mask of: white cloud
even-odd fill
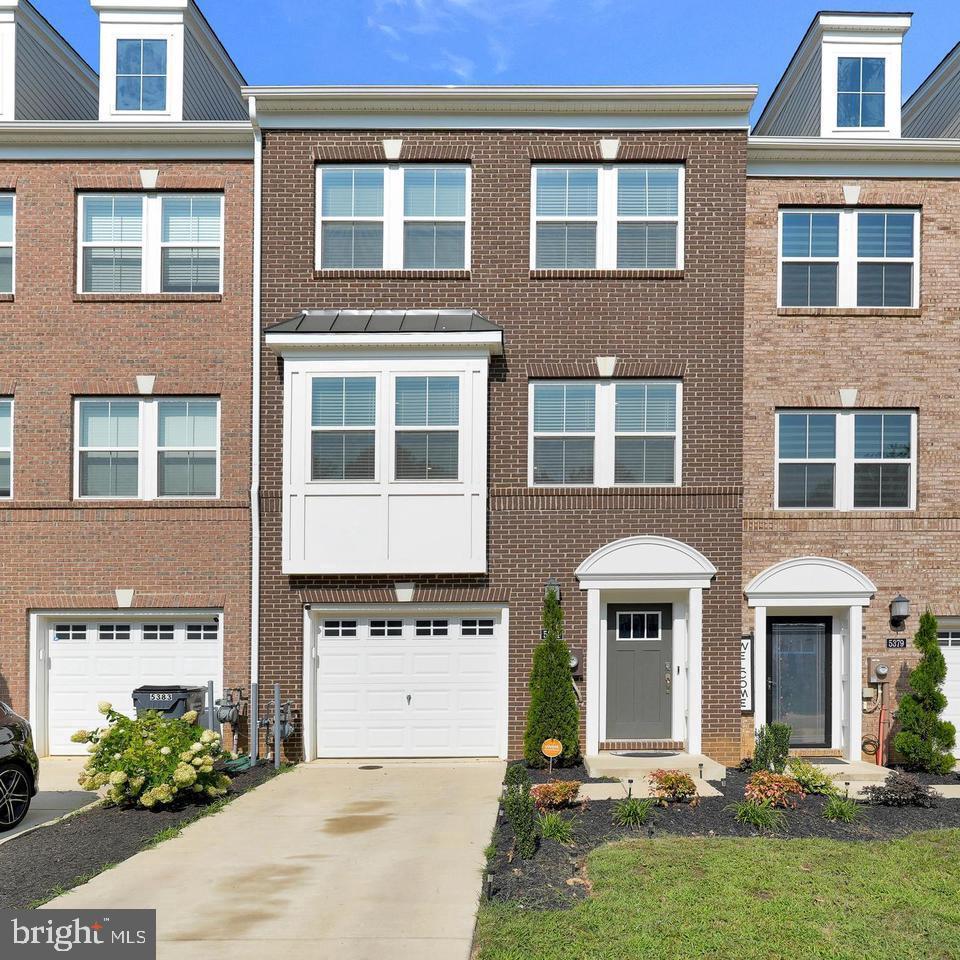
[[[436,66],[441,69],[448,71],[464,82],[469,82],[473,76],[475,68],[475,62],[467,57],[443,50],[441,59],[437,62]]]

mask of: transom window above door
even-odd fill
[[[804,210],[782,209],[780,215],[779,302],[782,307],[916,307],[919,303],[919,210],[885,210],[837,209]]]
[[[470,217],[470,166],[465,164],[405,165],[318,166],[317,171],[317,212],[316,269],[464,270],[469,268]]]
[[[776,428],[777,464],[775,503],[779,509],[866,510],[902,510],[916,508],[916,413],[909,411],[864,411],[778,411]]]
[[[532,173],[533,212],[531,246],[531,269],[680,269],[683,265],[684,168],[676,164],[600,166],[598,165],[534,165]]]
[[[681,382],[680,381],[543,381],[530,383],[529,484],[536,486],[672,486],[680,484],[681,444]]]
[[[621,640],[654,639],[659,639],[661,634],[661,614],[657,611],[622,611],[617,613],[617,638]]]

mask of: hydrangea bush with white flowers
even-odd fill
[[[151,807],[172,803],[178,796],[194,799],[219,797],[226,793],[231,781],[227,775],[213,769],[222,752],[220,736],[196,725],[197,714],[192,710],[179,719],[171,719],[151,710],[134,720],[112,709],[111,704],[103,702],[98,707],[109,725],[90,731],[80,730],[70,738],[76,743],[87,743],[90,756],[78,779],[83,789],[94,790],[107,787],[105,798],[109,804]]]

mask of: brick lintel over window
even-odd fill
[[[149,192],[180,191],[203,192],[207,191],[222,192],[226,187],[226,180],[223,176],[191,175],[165,172],[161,170],[158,176],[156,187]],[[140,192],[145,190],[138,170],[127,174],[111,175],[78,175],[73,178],[74,189],[84,191],[106,191],[129,190]]]
[[[618,360],[612,378],[622,379],[660,378],[683,379],[686,372],[686,362]],[[595,360],[575,363],[531,363],[526,365],[525,371],[528,379],[599,379]]]
[[[331,163],[388,162],[392,163],[405,162],[470,162],[473,158],[471,149],[465,145],[458,145],[438,141],[434,143],[412,143],[404,142],[398,159],[387,159],[381,138],[371,142],[347,145],[325,144],[313,146],[313,159],[319,163]],[[387,135],[384,139],[404,139],[401,131],[393,135]]]
[[[199,384],[196,379],[186,379],[157,375],[152,392],[148,396],[186,396],[200,398],[206,397],[217,398],[224,393],[224,381],[208,379]],[[108,379],[101,378],[74,382],[70,385],[70,395],[94,398],[100,396],[107,397],[121,395],[141,396],[136,380],[136,372],[132,372],[128,377]],[[144,369],[142,373],[150,375],[151,371]]]

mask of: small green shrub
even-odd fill
[[[549,811],[539,814],[538,825],[541,838],[553,840],[563,845],[570,845],[573,840],[573,824],[556,811]]]
[[[651,794],[664,804],[671,802],[689,802],[693,804],[697,802],[697,789],[692,777],[682,771],[674,770],[659,769],[651,772],[648,776],[650,783]]]
[[[531,781],[529,773],[525,764],[523,761],[510,764],[507,768],[504,780],[504,784],[509,787],[526,784],[529,788]]]
[[[537,843],[537,823],[535,802],[530,790],[529,784],[519,784],[508,787],[503,798],[503,808],[514,834],[516,855],[521,859],[530,859],[535,855]]]
[[[775,808],[769,800],[751,801],[750,799],[729,804],[725,809],[733,812],[735,820],[739,823],[748,825],[762,832],[782,832],[786,830],[787,823],[784,814]]]
[[[636,828],[646,823],[655,804],[655,797],[641,798],[630,796],[618,802],[614,808],[613,821],[617,826]]]
[[[79,730],[71,738],[74,743],[87,743],[90,756],[77,779],[83,789],[92,790],[108,787],[105,798],[107,804],[148,807],[172,803],[179,796],[216,798],[225,794],[231,781],[227,775],[214,771],[214,763],[222,754],[220,736],[195,725],[197,714],[191,711],[179,719],[169,719],[152,710],[134,720],[116,711],[105,701],[98,706],[108,725],[91,731]]]
[[[924,784],[914,775],[893,770],[882,784],[869,785],[863,789],[862,796],[867,802],[877,805],[898,807],[913,806],[924,808],[932,808],[937,806],[941,797],[928,785]]]
[[[581,785],[579,781],[568,781],[554,780],[547,783],[535,785],[531,790],[537,807],[541,811],[569,806],[575,802]]]
[[[832,796],[838,793],[836,782],[825,772],[813,764],[799,757],[790,757],[787,762],[787,771],[792,778],[797,781],[808,795],[817,795]]]
[[[853,798],[836,794],[829,795],[823,809],[823,815],[825,819],[836,822],[852,823],[858,819],[860,815],[858,804]]]
[[[796,808],[799,800],[805,799],[805,790],[794,778],[764,770],[760,770],[752,774],[748,781],[744,792],[746,801],[759,802],[768,802],[772,807]]]
[[[775,723],[764,725],[757,731],[755,739],[755,746],[752,769],[756,771],[763,770],[771,771],[779,774],[784,772],[789,752],[789,748],[792,731],[791,727],[784,724]]]

